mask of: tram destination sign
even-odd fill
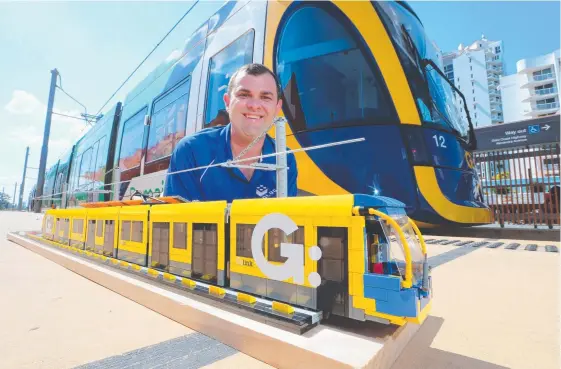
[[[520,147],[559,142],[560,138],[560,125],[561,121],[558,115],[535,119],[531,119],[523,121],[511,123],[495,125],[483,128],[475,129],[477,144],[476,151],[498,150],[508,148]]]

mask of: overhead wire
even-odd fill
[[[119,91],[128,81],[144,63],[153,53],[159,46],[169,35],[182,21],[191,11],[194,7],[200,0],[196,0],[195,2],[183,15],[174,25],[164,36],[153,48],[149,53],[140,63],[129,75],[121,84],[117,89],[111,96],[101,107],[95,115],[98,116],[102,110],[113,98]]]

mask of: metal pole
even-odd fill
[[[281,154],[277,156],[277,168],[276,172],[277,186],[277,197],[288,197],[287,170],[287,161],[286,154]],[[286,130],[285,126],[286,120],[282,117],[280,117],[275,120],[275,134],[276,152],[286,152]]]
[[[13,200],[13,206],[12,210],[14,210],[15,209],[16,201],[17,184],[17,182],[15,182],[15,183],[14,191]]]
[[[51,120],[55,94],[56,83],[58,72],[56,68],[51,71],[51,80],[49,98],[44,131],[43,142],[40,160],[39,172],[36,190],[36,197],[41,197],[43,194],[43,188],[45,179],[45,175],[47,155],[47,151],[50,132]],[[41,206],[42,200],[38,198],[34,205],[35,209],[33,210],[38,214],[41,210]]]
[[[28,159],[29,151],[29,145],[26,149],[26,153],[24,165],[23,175],[21,184],[20,189],[19,199],[18,206],[18,210],[21,211],[22,209],[23,194],[25,183],[26,172]]]

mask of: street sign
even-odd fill
[[[559,114],[551,116],[505,124],[501,124],[475,129],[477,145],[476,151],[498,150],[507,148],[524,147],[541,144],[558,143],[560,139],[560,126],[561,122]]]
[[[536,125],[534,125],[528,126],[528,133],[531,134],[536,134],[540,132],[540,125],[538,124]]]

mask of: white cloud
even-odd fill
[[[32,114],[40,110],[44,106],[34,95],[22,90],[15,90],[12,94],[12,98],[5,107],[5,110],[12,114],[23,115]],[[46,105],[45,110],[46,112]]]
[[[10,146],[17,147],[21,147],[30,146],[31,150],[40,152],[42,146],[45,120],[47,106],[32,94],[25,91],[18,90],[13,92],[13,99],[5,106],[5,110],[9,112],[5,140],[7,137]],[[53,114],[51,118],[51,127],[49,137],[47,166],[51,165],[62,155],[66,152],[71,149],[73,143],[75,142],[91,128],[85,124],[84,120],[72,118],[72,117],[81,118],[79,110],[61,110],[54,108],[52,112],[65,115],[64,116]]]

